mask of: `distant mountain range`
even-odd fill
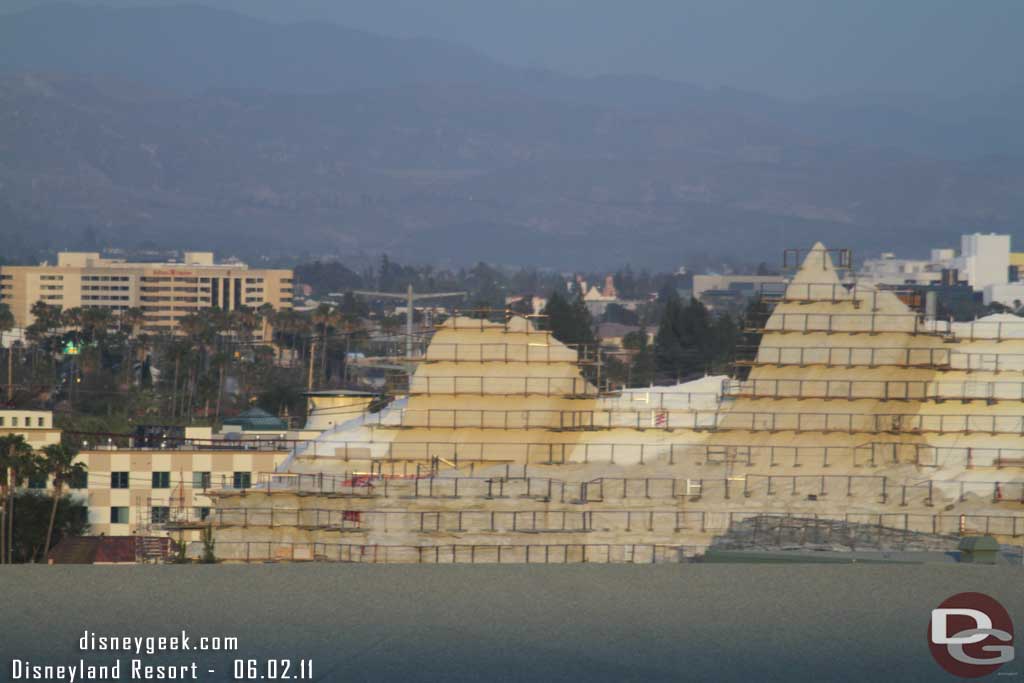
[[[505,66],[460,46],[429,40],[399,40],[324,24],[277,25],[199,6],[117,10],[67,5],[52,5],[0,17],[0,236],[11,254],[99,245],[208,246],[244,256],[337,254],[353,262],[382,250],[406,260],[466,263],[474,260],[576,267],[619,265],[670,267],[681,263],[776,260],[782,248],[817,241],[871,251],[949,244],[964,230],[1001,230],[1024,238],[1024,91],[938,101],[915,97],[862,95],[794,104],[755,94],[625,76],[585,79]]]

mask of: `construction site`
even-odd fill
[[[905,304],[896,291],[860,286],[848,275],[849,251],[829,251],[820,244],[800,253],[785,293],[765,300],[769,310],[749,331],[761,340],[733,377],[712,376],[675,386],[603,390],[596,350],[562,344],[530,318],[504,314],[456,315],[438,326],[423,351],[392,360],[409,368],[407,387],[391,396],[315,395],[308,426],[323,430],[317,438],[297,444],[276,470],[253,474],[251,486],[212,490],[210,516],[192,520],[188,507],[173,511],[161,528],[189,542],[188,554],[201,555],[200,530],[210,529],[219,561],[320,561],[380,563],[675,563],[703,555],[709,547],[856,550],[955,550],[962,536],[983,534],[1018,546],[1024,533],[1024,319],[1003,315],[965,323],[939,321]]]

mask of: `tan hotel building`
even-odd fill
[[[241,263],[215,264],[212,252],[185,252],[182,263],[145,263],[103,258],[98,253],[82,252],[59,253],[57,265],[21,266],[0,266],[0,302],[8,305],[14,315],[16,327],[26,327],[34,321],[30,309],[38,301],[68,309],[97,307],[120,311],[133,307],[141,308],[145,316],[145,329],[152,332],[173,328],[181,317],[209,307],[231,310],[244,306],[256,309],[267,302],[276,309],[291,308],[293,272],[285,269],[252,269]]]

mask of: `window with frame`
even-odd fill
[[[110,485],[111,489],[129,489],[129,473],[126,471],[117,471],[115,472],[111,472],[111,483]]]
[[[246,489],[251,488],[251,472],[246,471],[244,472],[233,472],[233,489]]]
[[[195,519],[199,521],[205,521],[209,519],[210,515],[211,507],[196,507],[194,510],[195,515]]]
[[[128,524],[129,518],[129,514],[128,507],[124,506],[110,507],[110,524]]]
[[[159,489],[170,488],[170,472],[165,471],[161,472],[152,472],[152,488]]]
[[[153,506],[151,509],[151,523],[157,524],[166,523],[169,519],[169,512],[170,510],[168,506]]]
[[[37,476],[33,476],[28,479],[28,488],[38,490],[47,488],[48,478],[46,475]]]
[[[208,471],[197,471],[193,473],[193,489],[206,489],[210,488],[211,482],[211,473]]]

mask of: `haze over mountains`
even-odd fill
[[[712,90],[645,77],[578,78],[504,65],[461,46],[433,40],[387,38],[328,24],[273,24],[201,6],[122,9],[51,5],[0,17],[0,237],[17,257],[49,248],[151,243],[168,247],[210,247],[244,256],[337,254],[350,261],[382,251],[404,260],[464,263],[479,260],[582,268],[623,264],[664,268],[701,261],[757,261],[818,239],[864,250],[894,249],[923,250],[969,230],[1000,230],[1024,237],[1024,89],[967,98],[848,96],[796,103],[734,90]]]

